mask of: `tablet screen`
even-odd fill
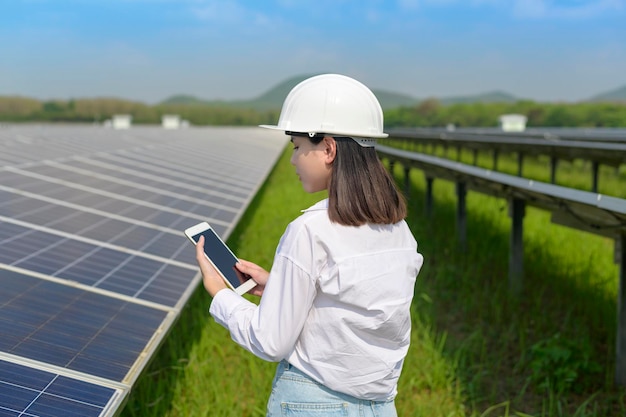
[[[245,281],[250,278],[244,276],[236,269],[235,265],[238,260],[214,231],[213,229],[208,229],[191,237],[196,244],[201,235],[205,236],[204,251],[205,253],[215,266],[231,284],[233,288],[239,287],[243,281]]]

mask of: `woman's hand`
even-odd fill
[[[204,236],[201,235],[196,245],[196,259],[203,276],[203,284],[207,292],[213,297],[221,290],[228,288],[222,277],[215,269],[211,263],[206,257],[204,251]]]
[[[249,261],[239,259],[239,262],[235,265],[238,270],[243,274],[251,277],[257,284],[253,289],[249,291],[249,294],[260,296],[262,295],[269,276],[269,272],[265,270],[261,267]]]

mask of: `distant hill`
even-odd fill
[[[409,95],[380,90],[371,90],[376,96],[381,106],[384,110],[401,107],[405,107],[414,106],[418,104],[422,100],[409,96]]]
[[[251,100],[246,102],[254,107],[252,108],[275,109],[280,109],[285,98],[291,90],[295,86],[302,81],[317,74],[310,74],[308,75],[304,75],[293,77],[282,82],[261,95]]]
[[[205,100],[189,95],[176,95],[169,98],[160,103],[164,105],[171,104],[206,105],[225,105],[246,108],[251,108],[257,110],[273,110],[280,109],[285,98],[291,90],[295,86],[302,81],[316,74],[311,74],[307,75],[301,75],[288,79],[273,87],[266,92],[255,98],[247,100],[239,100],[225,101]],[[383,109],[396,108],[402,106],[409,106],[417,104],[420,100],[410,96],[393,92],[372,90],[379,100]]]
[[[483,103],[492,103],[496,102],[507,103],[513,103],[521,99],[508,93],[500,91],[494,91],[480,94],[465,96],[459,96],[443,98],[440,99],[440,102],[445,105],[461,103],[474,103],[478,102]]]
[[[177,95],[169,98],[160,103],[164,105],[171,104],[208,105],[224,105],[242,108],[249,108],[263,111],[280,109],[286,96],[293,87],[303,80],[313,75],[303,75],[288,79],[275,86],[266,92],[255,98],[247,100],[233,100],[229,101],[221,100],[204,100],[193,96],[185,95]]]
[[[205,101],[193,96],[180,94],[182,95],[175,95],[170,97],[159,104],[169,105],[167,104],[175,105],[179,104],[186,105],[197,105],[206,104]]]
[[[596,95],[587,100],[588,101],[599,102],[603,101],[608,102],[626,102],[626,85],[622,86],[622,87],[606,92]]]
[[[188,95],[177,95],[170,97],[159,104],[213,105],[230,106],[242,108],[249,108],[257,110],[279,110],[281,107],[285,98],[291,89],[300,82],[316,74],[295,76],[280,83],[259,96],[248,100],[234,100],[230,101],[220,100],[206,100]],[[481,102],[485,103],[496,102],[504,102],[508,103],[517,101],[520,99],[508,93],[500,91],[495,91],[480,94],[464,96],[438,98],[441,103],[445,105],[460,103],[468,103]],[[414,106],[424,100],[404,94],[382,90],[372,90],[377,97],[381,105],[384,110],[401,107]]]

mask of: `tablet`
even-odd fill
[[[227,285],[238,294],[242,295],[246,293],[256,286],[256,282],[236,269],[235,264],[239,261],[234,254],[206,221],[185,229],[185,234],[195,246],[201,236],[205,236],[204,251],[205,255],[222,277]]]

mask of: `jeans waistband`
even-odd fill
[[[324,390],[331,392],[345,400],[351,403],[357,404],[372,405],[379,404],[392,403],[393,405],[394,400],[386,401],[379,401],[359,399],[351,396],[347,394],[332,390],[325,386],[321,383],[315,380],[299,369],[290,363],[286,360],[282,360],[279,364],[278,375],[282,374],[286,371],[298,374],[298,376],[306,379],[312,383],[319,386]]]

